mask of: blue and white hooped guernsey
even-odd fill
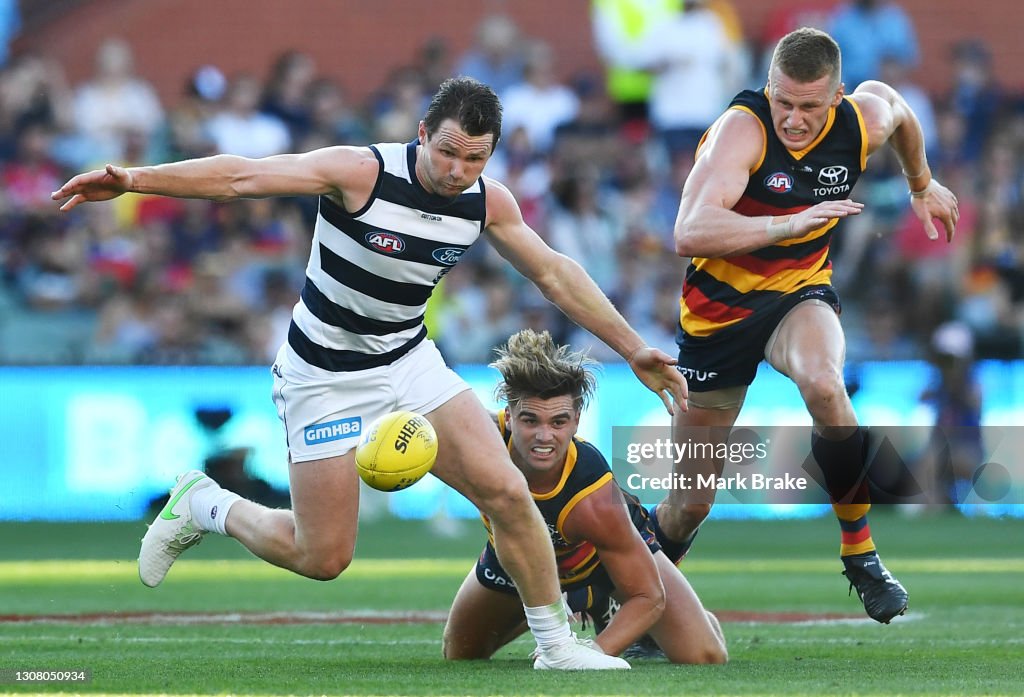
[[[427,336],[423,320],[427,300],[436,286],[483,230],[486,214],[484,185],[481,179],[454,200],[426,192],[415,176],[416,141],[408,144],[389,143],[370,146],[382,166],[373,192],[364,208],[351,214],[327,196],[321,196],[305,284],[292,316],[287,343],[295,354],[309,365],[333,372],[361,370],[390,364],[419,344]]]

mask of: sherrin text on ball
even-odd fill
[[[375,421],[365,430],[356,449],[355,461],[357,470],[363,481],[373,488],[387,492],[397,491],[409,487],[428,473],[435,462],[438,446],[436,433],[428,420],[423,416],[411,411],[397,411],[386,414]]]

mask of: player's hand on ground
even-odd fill
[[[685,378],[675,367],[677,361],[664,352],[652,347],[646,346],[634,352],[628,359],[628,363],[641,382],[658,395],[670,414],[675,414],[673,403],[686,411],[687,407],[688,387]]]
[[[131,173],[125,168],[109,164],[104,169],[92,171],[77,175],[64,184],[61,188],[51,193],[51,199],[57,201],[70,197],[59,209],[64,212],[68,211],[82,203],[92,201],[102,201],[112,199],[130,190],[133,182]]]
[[[859,214],[864,209],[864,204],[848,199],[832,201],[824,201],[795,214],[790,218],[791,226],[790,238],[796,238],[801,237],[825,225],[833,219],[843,218]]]
[[[933,178],[921,195],[915,195],[911,197],[911,206],[918,219],[922,221],[928,238],[936,241],[940,235],[932,220],[938,218],[945,228],[947,243],[951,242],[955,232],[955,227],[959,219],[958,201],[955,195],[946,187]]]

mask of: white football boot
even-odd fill
[[[616,656],[610,656],[604,653],[589,639],[580,639],[574,634],[570,642],[553,647],[545,651],[538,650],[533,667],[538,670],[627,670],[631,668],[628,662]]]
[[[200,542],[205,532],[193,520],[189,504],[192,496],[198,490],[217,485],[214,481],[198,470],[193,470],[178,476],[176,485],[171,489],[169,500],[149,527],[142,540],[139,558],[139,577],[146,586],[155,587],[161,583],[171,566],[182,552]]]

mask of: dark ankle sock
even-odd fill
[[[687,539],[681,542],[670,539],[660,526],[657,515],[657,504],[649,509],[649,514],[651,525],[656,537],[657,541],[665,554],[674,564],[678,564],[687,553],[691,546],[699,530],[699,528],[689,535]]]
[[[867,520],[867,515],[870,509],[870,498],[865,467],[866,440],[864,430],[860,428],[842,441],[832,441],[816,434],[812,435],[812,451],[824,475],[832,502],[832,506],[841,526],[841,539],[840,556],[849,556],[871,552],[875,547]]]
[[[865,465],[865,429],[858,428],[844,440],[830,440],[812,432],[812,453],[823,474],[827,488],[833,502],[843,504],[869,504],[869,498]]]

